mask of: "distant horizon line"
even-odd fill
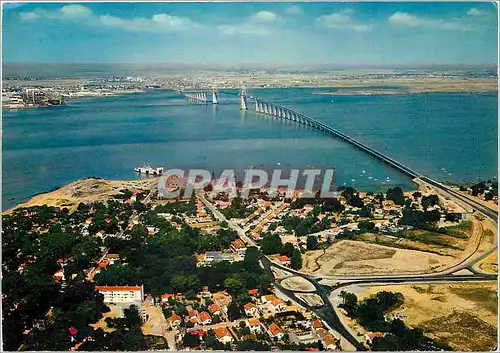
[[[306,67],[313,68],[323,68],[326,66],[334,66],[342,68],[388,68],[405,67],[409,68],[413,67],[417,68],[424,67],[498,67],[498,63],[408,63],[375,64],[363,63],[356,64],[336,63],[283,63],[267,62],[263,63],[251,62],[233,64],[193,62],[187,63],[161,62],[147,63],[149,62],[62,62],[28,61],[13,61],[9,62],[3,61],[2,66],[39,65],[109,65],[132,66],[159,66],[188,67],[197,66],[207,68],[243,68],[247,67],[276,68],[302,68]]]

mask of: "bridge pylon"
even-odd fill
[[[246,97],[247,93],[245,87],[243,87],[240,91],[240,109],[243,110],[248,110]]]
[[[218,101],[218,94],[216,88],[213,88],[212,91],[212,104],[216,104],[220,103]]]

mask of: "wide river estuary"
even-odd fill
[[[256,113],[250,101],[248,111],[240,111],[238,96],[220,94],[218,105],[190,102],[175,91],[160,90],[110,97],[70,100],[67,106],[59,107],[3,111],[2,209],[6,209],[37,194],[85,177],[94,176],[110,179],[132,179],[138,177],[133,170],[135,166],[146,163],[172,168],[205,168],[217,173],[226,168],[244,169],[250,166],[272,168],[336,168],[336,186],[347,185],[368,191],[385,191],[389,186],[399,185],[407,190],[415,188],[408,178],[348,144],[300,125],[287,123]],[[304,89],[270,89],[250,90],[249,93],[265,100],[279,104],[316,118],[420,172],[441,181],[457,183],[497,178],[498,102],[496,93],[446,93],[395,95],[341,96],[318,94],[326,89]]]

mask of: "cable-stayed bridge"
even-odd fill
[[[286,120],[307,126],[315,129],[325,134],[339,138],[413,179],[419,179],[437,190],[444,196],[452,199],[463,206],[468,206],[471,212],[476,210],[486,216],[497,222],[498,212],[484,205],[480,202],[465,195],[437,181],[430,178],[384,154],[316,119],[286,107],[269,102],[248,94],[245,88],[242,88],[239,93],[228,91],[222,91],[222,93],[232,95],[238,95],[240,99],[240,110],[246,110],[253,106],[256,112],[274,117],[286,121]],[[211,90],[211,100],[207,100],[210,95],[210,91],[206,90],[190,91],[185,91],[179,90],[179,92],[188,98],[204,103],[211,103],[215,104],[219,103],[218,91],[215,88]],[[253,100],[253,104],[248,103]]]

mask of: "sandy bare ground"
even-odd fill
[[[115,330],[114,328],[109,328],[104,320],[109,317],[111,318],[115,318],[120,317],[121,309],[115,305],[111,304],[107,305],[110,309],[110,311],[106,313],[104,313],[102,318],[94,324],[89,325],[95,329],[101,328],[102,329],[106,332],[111,332]]]
[[[147,335],[150,334],[152,335],[163,336],[167,323],[161,308],[162,307],[149,305],[145,303],[144,307],[149,318],[141,327],[142,332]]]
[[[487,257],[478,263],[478,265],[479,269],[485,272],[490,273],[498,273],[498,251],[495,251]]]
[[[66,185],[54,191],[37,195],[28,201],[18,205],[3,213],[8,213],[17,208],[44,205],[60,207],[66,207],[71,210],[75,210],[80,202],[88,203],[108,200],[111,196],[119,193],[118,189],[143,190],[148,189],[156,184],[157,178],[146,179],[127,181],[110,181],[102,179],[89,178],[82,180],[76,181]]]
[[[497,242],[497,232],[495,223],[488,219],[479,219],[471,216],[472,227],[469,233],[469,237],[465,239],[439,234],[431,235],[444,241],[444,245],[429,244],[411,240],[372,234],[365,234],[358,236],[358,241],[343,240],[334,244],[325,250],[308,251],[304,254],[302,271],[322,275],[363,275],[386,274],[406,274],[435,272],[440,271],[466,260],[475,259],[494,247]],[[490,263],[494,262],[495,258],[489,258]],[[489,268],[493,268],[491,264]]]
[[[313,284],[311,283],[307,280],[301,277],[297,276],[293,276],[293,277],[286,278],[280,282],[280,285],[289,290],[294,291],[315,292],[316,290]]]
[[[405,297],[403,305],[389,315],[401,317],[407,325],[430,330],[429,336],[446,341],[455,350],[463,350],[484,351],[491,350],[496,347],[498,311],[497,312],[498,299],[497,282],[486,282],[482,283],[444,284],[389,285],[362,287],[357,292],[358,298],[363,299],[380,291],[401,292]]]
[[[403,249],[398,249],[386,246],[379,245],[347,240],[343,240],[326,249],[324,256],[322,250],[317,250],[308,252],[304,255],[302,271],[322,275],[352,275],[385,274],[410,273],[431,271],[453,262],[453,258],[430,253]],[[317,269],[315,260],[319,263],[321,269]]]

